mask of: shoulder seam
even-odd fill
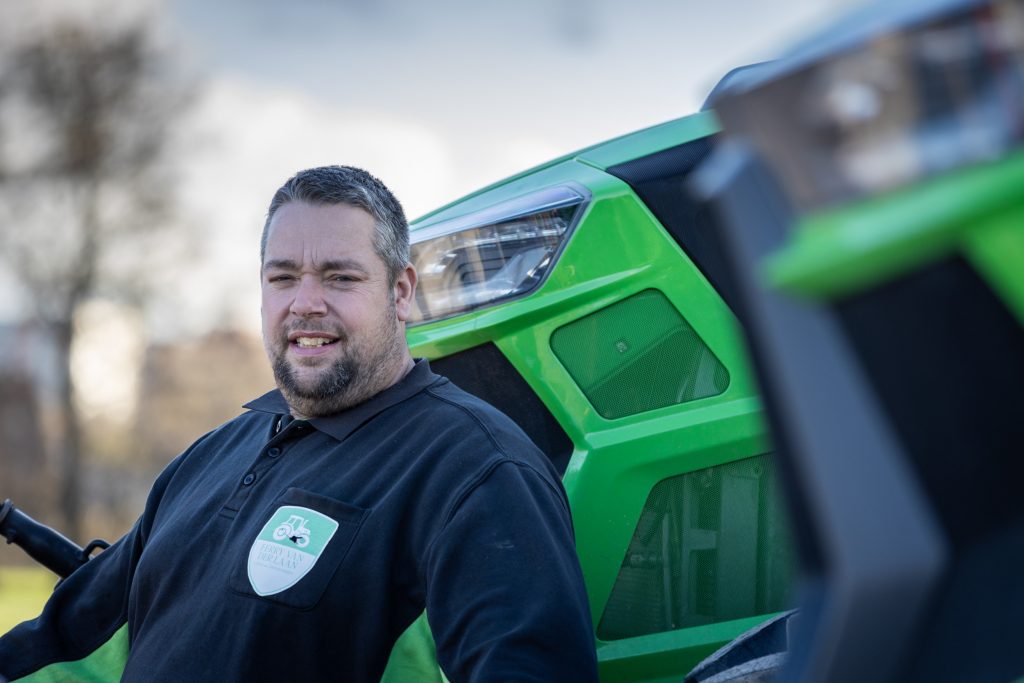
[[[501,455],[502,459],[493,463],[482,470],[474,481],[468,484],[464,492],[458,496],[445,516],[444,526],[446,526],[462,503],[490,474],[498,465],[508,462],[532,471],[536,475],[550,488],[566,509],[567,513],[572,515],[564,496],[543,473],[529,463],[510,456],[500,444],[495,436],[473,411],[461,404],[436,393],[428,387],[425,392],[436,399],[454,407],[462,412],[475,422],[488,438],[497,452]],[[547,456],[542,453],[543,458]]]
[[[480,419],[475,413],[465,406],[440,395],[428,387],[425,391],[428,395],[461,411],[474,421],[483,432],[496,450],[509,460],[514,460],[501,446],[491,431]]]

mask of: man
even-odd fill
[[[0,673],[14,679],[90,672],[103,678],[130,680],[380,680],[395,641],[425,609],[442,669],[451,681],[583,681],[596,679],[592,629],[564,492],[549,462],[509,419],[412,359],[403,336],[417,282],[409,257],[408,227],[399,203],[377,179],[354,167],[325,167],[300,172],[273,197],[262,237],[261,260],[263,337],[279,388],[248,404],[249,411],[201,438],[168,466],[155,483],[142,517],[124,538],[72,575],[54,594],[39,619],[21,625],[0,640]]]

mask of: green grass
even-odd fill
[[[0,567],[0,634],[5,633],[18,623],[38,616],[45,602],[53,590],[57,577],[47,570],[33,567]]]

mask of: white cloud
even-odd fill
[[[77,332],[72,350],[71,367],[76,386],[82,388],[76,395],[86,420],[101,415],[110,420],[123,424],[130,424],[133,419],[144,339],[141,321],[134,310],[103,300],[91,300],[83,306],[75,320]]]
[[[418,122],[387,113],[329,107],[302,93],[285,89],[273,89],[247,80],[223,76],[209,83],[190,115],[180,150],[182,158],[180,207],[184,220],[196,226],[202,238],[198,259],[189,265],[178,286],[165,291],[168,301],[156,307],[154,315],[158,336],[231,325],[253,329],[258,319],[258,240],[268,202],[279,185],[297,170],[319,165],[342,164],[361,166],[382,179],[399,198],[411,218],[453,197],[456,185],[450,148],[443,137]],[[176,314],[183,309],[191,313],[186,321]]]

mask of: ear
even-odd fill
[[[411,310],[414,298],[417,281],[417,274],[414,266],[410,263],[399,273],[396,279],[393,290],[397,317],[399,321],[404,322],[408,320]]]

